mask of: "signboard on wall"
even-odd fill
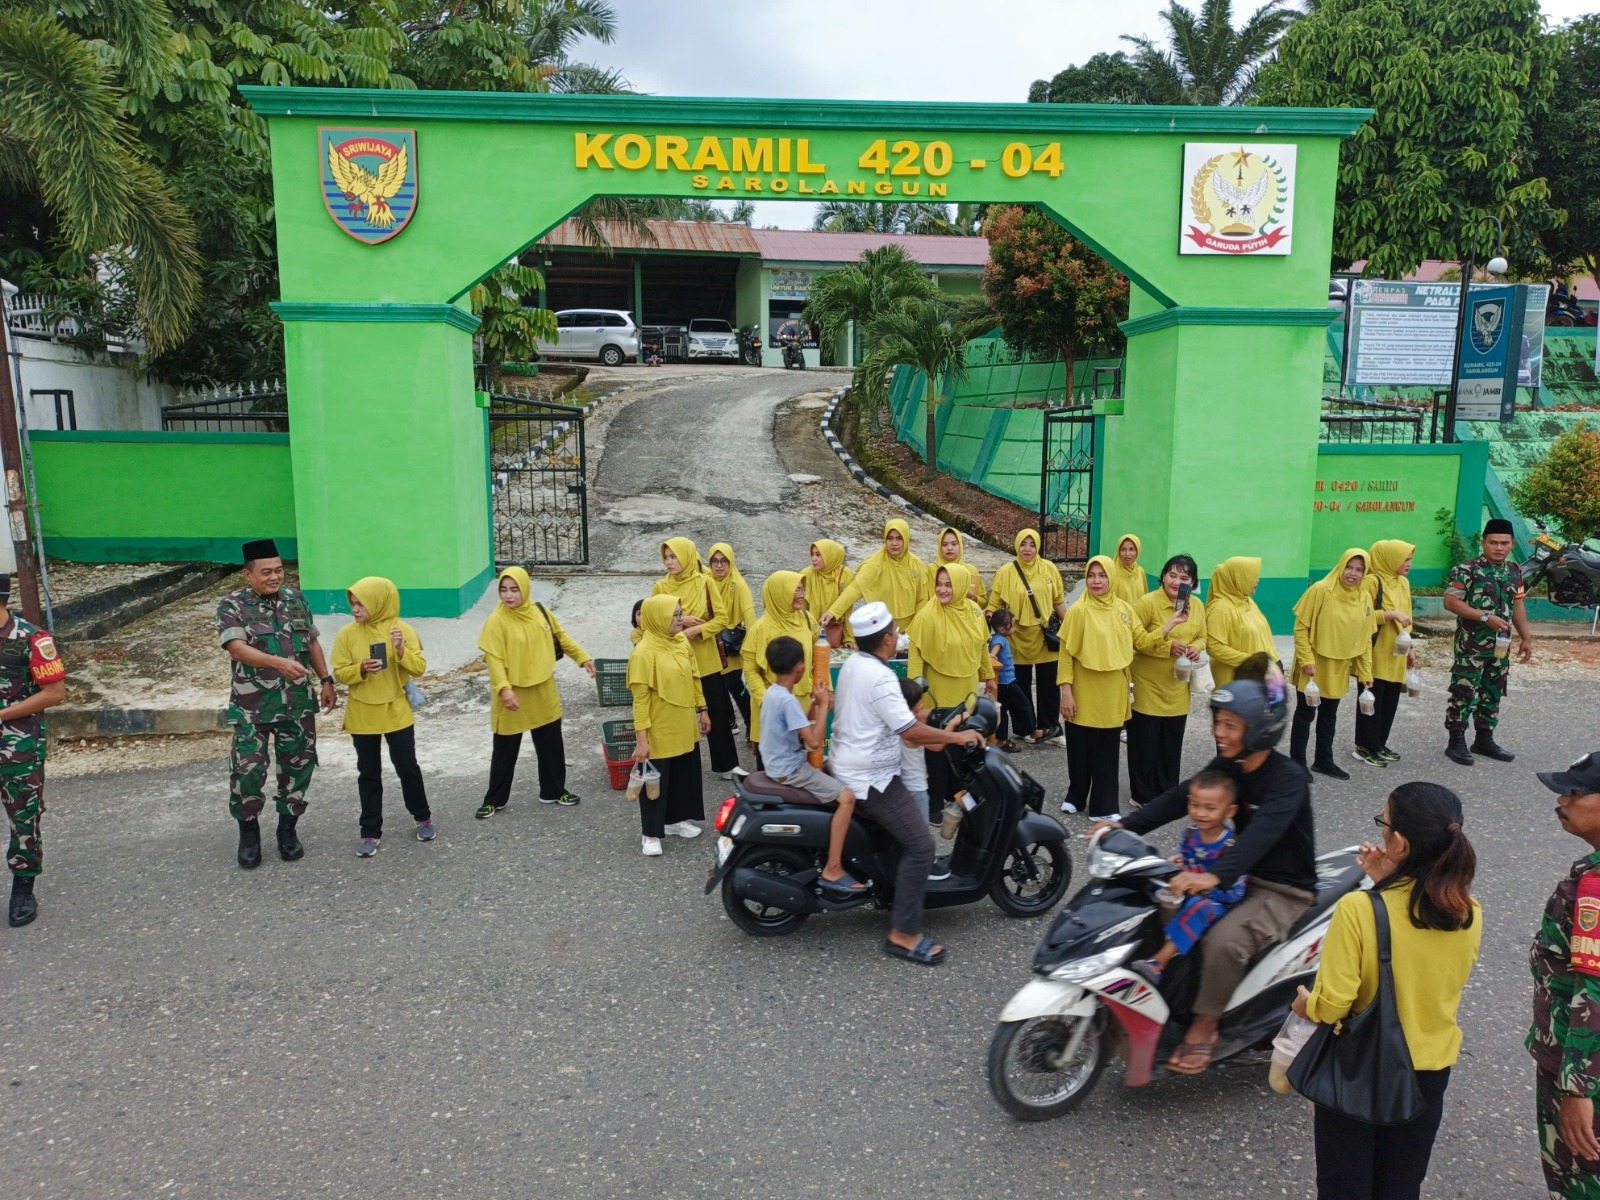
[[[1186,143],[1184,148],[1180,226],[1180,253],[1186,255],[1284,256],[1291,254],[1294,187],[1297,147],[1292,144]]]
[[[1517,293],[1513,287],[1472,288],[1469,294],[1469,305],[1461,342],[1456,414],[1458,420],[1498,421],[1510,419],[1514,414],[1517,363],[1511,352],[1513,342],[1517,337]]]
[[[1460,291],[1459,283],[1407,282],[1357,279],[1350,284],[1347,316],[1344,379],[1346,386],[1412,386],[1445,387],[1449,386]],[[1518,387],[1537,388],[1541,384],[1544,315],[1549,285],[1472,285],[1473,298],[1489,290],[1516,290],[1521,317],[1506,351],[1516,351]]]
[[[1481,482],[1487,450],[1483,442],[1458,445],[1384,448],[1377,446],[1325,447],[1319,452],[1314,490],[1309,498],[1312,514],[1311,575],[1317,577],[1337,563],[1342,550],[1354,546],[1369,546],[1379,539],[1400,539],[1416,545],[1413,586],[1427,586],[1437,581],[1453,564],[1438,528],[1438,510],[1465,508],[1462,520],[1475,528],[1478,517],[1474,500],[1461,494],[1463,466]]]

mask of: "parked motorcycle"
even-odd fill
[[[1552,290],[1546,309],[1545,324],[1549,327],[1587,327],[1596,326],[1598,314],[1584,309],[1575,298],[1568,293]]]
[[[1523,571],[1525,589],[1530,595],[1537,583],[1545,582],[1549,599],[1558,606],[1589,610],[1600,606],[1600,551],[1583,543],[1563,544],[1549,534],[1543,522],[1535,521],[1538,532],[1530,544],[1532,549]]]
[[[741,359],[748,366],[757,367],[761,366],[761,352],[762,344],[758,327],[751,326],[738,329],[737,336]]]
[[[859,815],[852,821],[843,852],[844,867],[867,887],[860,894],[835,900],[820,887],[821,868],[825,865],[833,807],[819,804],[808,792],[783,786],[758,771],[737,782],[737,794],[724,802],[713,825],[719,835],[705,889],[706,895],[721,884],[723,906],[734,924],[752,937],[791,934],[812,914],[846,911],[868,905],[891,908],[900,849],[881,827]],[[968,904],[989,897],[1009,916],[1027,918],[1044,915],[1064,897],[1072,876],[1066,829],[1042,811],[1045,790],[993,746],[944,750],[972,806],[958,825],[948,879],[929,881],[924,900],[929,909]],[[998,725],[999,707],[983,696],[960,726],[991,736]],[[954,718],[958,710],[935,711],[931,720],[943,724]]]
[[[1158,894],[1181,869],[1132,832],[1104,830],[1089,842],[1089,882],[1058,914],[1035,954],[1032,979],[1006,1004],[991,1044],[988,1067],[991,1090],[1002,1107],[1021,1120],[1042,1121],[1066,1114],[1091,1092],[1111,1056],[1118,1030],[1128,1087],[1141,1087],[1165,1072],[1164,1064],[1193,1020],[1189,1010],[1198,981],[1198,954],[1175,958],[1157,988],[1126,964],[1154,953],[1164,941],[1164,922]],[[1285,941],[1256,956],[1222,1016],[1215,1062],[1269,1043],[1284,1021],[1300,984],[1311,987],[1336,901],[1360,886],[1363,876],[1354,846],[1318,857],[1316,900],[1292,927]]]
[[[785,369],[793,369],[804,370],[806,366],[800,339],[792,336],[784,336],[780,339],[782,343],[782,361]]]

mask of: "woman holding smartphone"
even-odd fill
[[[1142,805],[1178,784],[1181,774],[1181,756],[1191,700],[1191,675],[1206,649],[1206,616],[1202,601],[1191,593],[1197,580],[1197,564],[1189,555],[1171,556],[1162,569],[1159,586],[1133,605],[1135,654],[1132,666],[1134,691],[1127,743],[1130,792],[1134,805]]]

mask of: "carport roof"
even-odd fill
[[[601,222],[613,247],[618,250],[664,253],[692,253],[761,258],[769,262],[829,265],[856,261],[864,251],[892,244],[902,247],[911,259],[926,267],[982,269],[988,258],[988,242],[981,237],[882,234],[753,229],[741,224],[707,221],[674,221],[653,219],[645,222],[655,237],[654,243],[644,241],[633,228],[619,223]],[[595,249],[581,235],[577,223],[568,219],[540,240],[540,246],[581,249]]]
[[[600,223],[614,249],[650,252],[682,252],[755,257],[761,253],[749,227],[739,224],[709,221],[674,221],[653,219],[646,222],[655,239],[653,243],[643,240],[634,229],[621,223],[605,221]],[[567,219],[540,240],[542,246],[594,249],[593,245],[582,237],[576,222]]]

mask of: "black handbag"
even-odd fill
[[[1374,910],[1379,968],[1378,989],[1371,1004],[1334,1025],[1320,1025],[1290,1065],[1287,1079],[1296,1092],[1317,1105],[1351,1119],[1374,1125],[1401,1125],[1423,1116],[1425,1104],[1396,1007],[1391,965],[1391,943],[1387,909],[1378,891],[1368,892]]]
[[[731,657],[737,657],[740,653],[748,631],[741,625],[721,631],[717,636]]]
[[[1013,560],[1016,570],[1023,583],[1028,600],[1034,616],[1040,624],[1043,638],[1047,648],[1053,651],[1059,650],[1060,646],[1059,630],[1061,622],[1060,614],[1053,612],[1049,622],[1045,622],[1020,561]]]
[[[555,633],[549,612],[542,603],[534,602],[543,616],[552,640],[554,651],[554,657],[558,661],[564,657],[564,650],[559,639]]]

